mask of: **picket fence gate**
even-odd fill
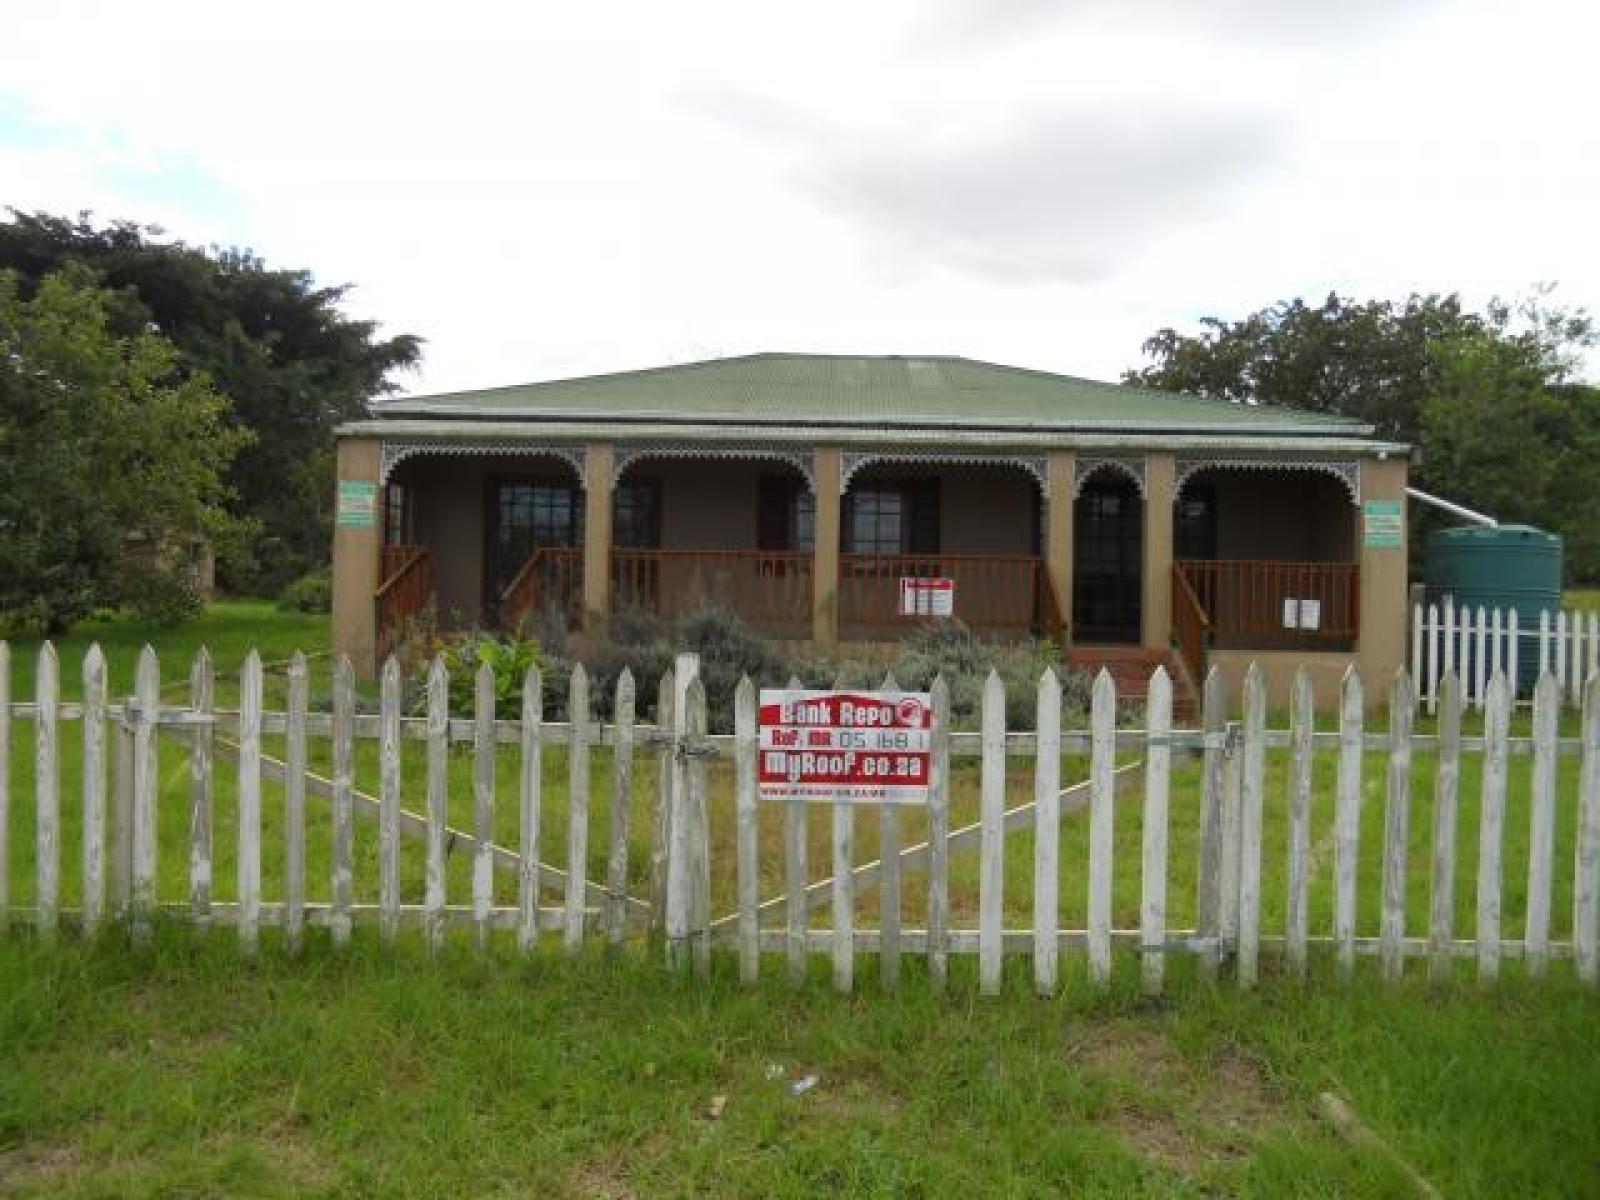
[[[518,720],[496,719],[493,671],[476,672],[474,717],[450,718],[446,668],[432,664],[424,718],[402,715],[400,669],[392,658],[381,671],[378,715],[358,714],[351,664],[337,661],[330,713],[309,712],[306,659],[288,663],[286,711],[263,711],[263,662],[253,650],[243,664],[237,713],[216,708],[212,661],[203,650],[192,666],[187,705],[163,706],[157,655],[147,647],[138,658],[134,696],[112,703],[98,646],[84,659],[82,701],[62,702],[55,649],[40,648],[33,702],[11,702],[9,648],[0,643],[0,930],[25,921],[47,940],[70,922],[90,935],[112,920],[146,940],[158,915],[235,927],[241,949],[255,953],[263,926],[280,926],[291,950],[302,946],[307,926],[327,926],[335,946],[348,942],[353,924],[374,922],[385,946],[411,927],[437,948],[451,926],[470,926],[480,947],[505,928],[526,951],[555,930],[571,955],[598,933],[612,946],[645,931],[661,936],[667,961],[708,974],[714,941],[733,944],[745,983],[780,953],[796,986],[807,978],[812,955],[827,954],[837,988],[852,990],[857,954],[875,952],[885,988],[897,987],[904,956],[924,956],[933,986],[945,985],[950,955],[977,955],[980,992],[999,992],[1005,956],[1027,955],[1040,993],[1058,990],[1062,954],[1082,954],[1094,983],[1108,984],[1117,945],[1135,950],[1146,990],[1160,992],[1169,956],[1192,955],[1210,978],[1227,963],[1242,988],[1256,984],[1263,950],[1279,952],[1289,973],[1304,978],[1313,948],[1331,949],[1340,979],[1352,975],[1358,955],[1376,955],[1385,979],[1400,979],[1410,958],[1427,957],[1433,979],[1451,976],[1455,958],[1474,957],[1480,978],[1494,979],[1504,958],[1520,957],[1535,977],[1555,958],[1573,958],[1579,978],[1595,984],[1600,964],[1600,675],[1588,677],[1580,738],[1559,737],[1559,681],[1547,670],[1534,691],[1532,737],[1511,737],[1512,689],[1503,670],[1486,682],[1484,734],[1463,737],[1464,686],[1452,671],[1440,681],[1438,734],[1416,734],[1411,676],[1402,669],[1391,686],[1388,731],[1367,731],[1362,680],[1351,670],[1342,683],[1338,732],[1316,731],[1309,675],[1296,675],[1288,730],[1267,729],[1264,676],[1253,666],[1244,678],[1241,721],[1230,721],[1223,678],[1214,670],[1204,681],[1201,729],[1172,728],[1172,682],[1161,668],[1150,679],[1144,729],[1118,729],[1115,685],[1105,672],[1094,681],[1088,731],[1062,730],[1060,684],[1050,670],[1038,682],[1036,734],[1007,732],[1003,686],[993,673],[985,684],[979,733],[951,732],[945,683],[933,684],[936,723],[926,842],[902,846],[900,806],[879,806],[880,859],[856,862],[857,805],[832,804],[832,876],[819,881],[808,868],[804,807],[757,803],[756,691],[747,679],[738,688],[733,736],[707,736],[705,694],[694,655],[682,655],[660,684],[656,725],[636,722],[633,678],[621,676],[610,725],[593,721],[585,670],[571,673],[568,722],[544,722],[539,671],[527,672]],[[1172,929],[1167,918],[1173,754],[1200,756],[1196,927]],[[159,901],[159,735],[188,744],[188,900]],[[9,908],[10,721],[34,725],[35,901]],[[1501,913],[1508,774],[1512,756],[1532,756],[1526,919],[1521,938],[1506,938]],[[1286,916],[1281,933],[1264,930],[1262,881],[1267,751],[1288,750]],[[1427,932],[1407,929],[1406,900],[1413,754],[1437,755]],[[1314,755],[1336,751],[1332,929],[1312,933],[1309,919]],[[1471,939],[1454,930],[1459,772],[1465,752],[1483,755],[1475,925]],[[1357,936],[1364,760],[1386,753],[1379,936]],[[731,755],[735,793],[737,910],[716,918],[711,911],[710,762]],[[82,905],[70,912],[61,906],[61,725],[76,721],[82,734]],[[1117,792],[1143,779],[1139,927],[1113,929],[1112,905],[1115,850]],[[1580,754],[1570,942],[1551,939],[1558,760]],[[659,757],[648,897],[628,895],[628,803],[638,754]],[[237,900],[213,899],[213,788],[218,759],[233,759],[237,772]],[[1061,821],[1087,805],[1086,927],[1059,928]],[[568,749],[566,870],[543,861],[541,755],[547,745]],[[1034,829],[1032,928],[1005,928],[1003,894],[1007,833]],[[592,749],[612,748],[613,800],[603,882],[588,879]],[[332,830],[330,900],[307,900],[305,829],[308,793],[329,801]],[[263,779],[283,784],[283,896],[273,903],[261,896]],[[976,844],[981,863],[977,929],[950,927],[950,853]],[[519,845],[495,844],[496,753],[516,746]],[[377,817],[378,903],[353,901],[356,811]],[[950,830],[951,759],[971,755],[981,760],[979,821]],[[762,810],[782,809],[785,891],[762,899],[759,830]],[[455,742],[473,748],[471,829],[450,825],[447,757]],[[402,807],[401,740],[426,742],[423,813]],[[408,835],[425,843],[423,902],[401,897],[401,841]],[[901,928],[906,871],[920,866],[928,877],[925,928]],[[356,740],[379,742],[379,796],[365,796],[352,783]],[[447,856],[453,844],[471,852],[471,904],[447,897]],[[1007,756],[1033,757],[1032,799],[1007,808]],[[878,887],[880,928],[856,929],[857,892]],[[1089,753],[1088,781],[1060,788],[1062,753]],[[331,777],[307,769],[310,738],[331,740]],[[517,904],[495,904],[495,872],[515,873]],[[263,735],[283,735],[284,759],[264,754]],[[832,927],[812,929],[809,914],[831,906]]]
[[[1574,708],[1581,703],[1585,681],[1600,668],[1600,612],[1541,611],[1536,629],[1521,621],[1516,608],[1457,607],[1453,597],[1446,597],[1443,603],[1413,604],[1411,634],[1411,673],[1418,685],[1419,698],[1431,716],[1437,711],[1440,683],[1446,673],[1454,672],[1461,678],[1469,705],[1480,712],[1485,708],[1488,683],[1497,670],[1505,673],[1511,684],[1513,700],[1532,691],[1521,683],[1529,665],[1536,662],[1539,674],[1553,673],[1562,702]]]

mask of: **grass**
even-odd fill
[[[1315,1116],[1315,1094],[1331,1087],[1446,1196],[1592,1195],[1600,1185],[1600,1028],[1594,996],[1554,980],[1536,989],[1509,979],[1496,994],[1316,982],[1304,992],[1275,980],[1251,997],[1181,979],[1166,1003],[1142,1002],[1124,977],[1103,997],[1074,984],[1058,1000],[1033,999],[1015,977],[1002,1000],[978,1002],[963,963],[945,1000],[932,995],[913,967],[902,995],[840,998],[818,983],[796,995],[774,982],[743,992],[721,959],[711,986],[690,985],[631,954],[571,962],[451,953],[430,963],[410,941],[388,955],[362,935],[344,956],[317,940],[299,962],[270,947],[256,963],[241,961],[228,940],[166,925],[145,951],[107,942],[41,948],[25,937],[0,943],[0,1196],[816,1196],[1154,1195],[1408,1196],[1403,1177],[1383,1152],[1347,1147]],[[787,1084],[815,1073],[820,1082],[796,1098]]]
[[[1315,1093],[1332,1087],[1446,1195],[1600,1195],[1600,1008],[1562,962],[1536,987],[1509,964],[1502,988],[1483,994],[1465,982],[1425,991],[1417,966],[1399,989],[1380,989],[1364,967],[1353,989],[1336,987],[1323,957],[1304,991],[1272,975],[1254,997],[1204,986],[1178,961],[1165,1002],[1138,999],[1128,956],[1108,997],[1090,994],[1078,958],[1068,955],[1064,996],[1043,1002],[1028,995],[1026,959],[1011,960],[1001,1000],[976,1001],[972,960],[957,960],[949,999],[932,996],[915,962],[899,997],[877,995],[875,963],[859,962],[857,998],[833,997],[820,960],[810,989],[791,996],[771,959],[760,990],[739,991],[722,956],[710,989],[665,975],[634,946],[616,958],[517,959],[503,939],[480,959],[458,944],[430,964],[408,935],[397,953],[381,952],[364,930],[343,956],[315,935],[303,960],[287,960],[270,934],[260,962],[241,962],[230,936],[162,926],[152,948],[0,938],[0,1195],[814,1195],[820,1187],[845,1195],[1407,1195],[1405,1182],[1383,1154],[1346,1147],[1312,1114]],[[270,661],[325,644],[324,624],[259,605],[223,605],[177,636],[107,624],[63,644],[64,693],[77,695],[75,669],[91,636],[107,648],[116,688],[126,691],[139,645],[156,639],[169,680],[204,640],[228,669],[255,643]],[[188,761],[180,745],[162,743],[160,897],[186,898]],[[1198,766],[1174,772],[1170,893],[1174,926],[1192,921]],[[33,783],[26,725],[12,730],[11,903],[32,902]],[[1529,759],[1514,759],[1505,856],[1505,931],[1517,937],[1525,904]],[[1283,927],[1285,762],[1269,756],[1264,868],[1265,928]],[[1433,765],[1416,757],[1407,918],[1412,931],[1426,926]],[[1375,933],[1385,779],[1382,756],[1370,755],[1363,794],[1362,931]],[[1139,803],[1130,793],[1117,812],[1114,920],[1138,923]],[[1318,758],[1312,932],[1331,926],[1331,756]],[[1457,932],[1472,931],[1478,765],[1463,764]],[[63,734],[63,889],[70,905],[79,891],[76,735]],[[1570,930],[1574,763],[1562,764],[1554,936]],[[720,763],[712,772],[718,914],[732,903],[731,777]],[[1062,921],[1082,927],[1087,828],[1072,816],[1062,828]],[[655,760],[638,759],[629,871],[638,892],[647,874]],[[560,749],[545,752],[545,847],[564,861],[568,763]],[[216,789],[217,897],[233,896],[234,778],[219,764]],[[1007,923],[1030,919],[1032,837],[1007,838]],[[326,807],[313,799],[307,829],[312,899],[326,899],[330,864]],[[597,753],[590,874],[603,872],[612,762]],[[265,897],[281,895],[281,789],[267,786]],[[951,862],[956,924],[976,924],[976,855]],[[371,823],[358,823],[357,901],[376,899],[376,840]],[[782,890],[777,812],[763,809],[763,895]],[[499,756],[499,839],[515,845],[514,755]],[[976,817],[976,763],[957,768],[953,826]],[[468,823],[470,758],[458,751],[449,765],[457,821]],[[406,746],[406,804],[421,808],[422,746]],[[404,844],[403,887],[407,901],[421,897],[421,847]],[[877,821],[866,811],[856,821],[859,859],[876,855]],[[31,690],[32,646],[15,647],[14,695]],[[812,813],[811,862],[827,863],[827,813]],[[1016,759],[1008,772],[1010,803],[1031,790],[1031,763]],[[907,877],[906,921],[922,923],[922,876]],[[376,790],[376,748],[362,743],[357,784]],[[823,1082],[791,1098],[783,1082],[816,1070]],[[451,899],[466,900],[467,863],[452,862]],[[875,925],[877,896],[861,896],[858,924]],[[923,837],[921,813],[905,817],[907,843]],[[1082,779],[1087,761],[1069,756],[1063,779]]]

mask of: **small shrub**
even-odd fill
[[[136,559],[125,563],[119,583],[119,597],[122,603],[139,618],[163,626],[175,625],[196,618],[203,609],[203,602],[191,579],[181,570],[165,570]]]
[[[276,606],[281,611],[320,614],[331,612],[332,587],[331,572],[325,568],[304,575],[284,587],[277,597]]]
[[[495,671],[495,711],[498,718],[512,718],[520,714],[523,683],[529,667],[539,666],[543,671],[547,664],[537,641],[476,630],[435,643],[435,650],[449,674],[449,708],[453,716],[471,716],[475,711],[476,673],[486,663]],[[415,663],[410,673],[408,706],[416,713],[426,710],[427,679],[432,666],[431,657],[424,657]]]

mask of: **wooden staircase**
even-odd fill
[[[1175,726],[1193,728],[1199,725],[1200,709],[1197,681],[1191,680],[1178,655],[1169,651],[1151,650],[1135,646],[1093,646],[1077,645],[1067,651],[1067,665],[1096,677],[1103,668],[1109,672],[1115,685],[1118,700],[1142,706],[1147,694],[1149,679],[1158,666],[1165,666],[1173,682],[1173,718]]]

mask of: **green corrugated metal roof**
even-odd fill
[[[1225,429],[1235,431],[1360,434],[1368,427],[1350,419],[1280,407],[1250,406],[955,357],[857,356],[767,353],[641,370],[472,391],[400,398],[373,405],[376,417],[444,417],[546,420],[590,419],[794,425],[1011,427],[1066,429]]]

